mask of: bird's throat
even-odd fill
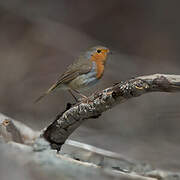
[[[95,62],[96,64],[96,72],[97,72],[96,76],[99,80],[101,78],[104,72],[104,64],[101,62]]]

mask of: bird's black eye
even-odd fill
[[[97,53],[101,53],[101,50],[99,49],[98,48]]]

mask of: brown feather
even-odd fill
[[[83,74],[85,74],[91,71],[92,66],[92,62],[85,59],[81,57],[80,58],[80,59],[72,64],[73,65],[68,66],[67,71],[61,75],[57,81],[56,82],[56,83],[51,86],[48,90],[35,100],[35,103],[39,102],[42,99],[48,94],[52,92],[55,89],[62,84],[68,86],[68,82],[69,83],[80,75]]]
[[[56,82],[55,84],[54,84],[45,92],[34,101],[34,103],[36,103],[40,101],[42,99],[48,94],[55,89],[58,85]]]

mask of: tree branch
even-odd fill
[[[174,75],[156,74],[153,75],[143,76],[131,79],[126,81],[122,81],[113,85],[113,86],[99,92],[93,94],[86,100],[81,100],[80,102],[73,105],[67,104],[66,110],[58,115],[52,124],[44,131],[42,136],[50,143],[52,148],[59,151],[61,147],[72,132],[81,125],[82,122],[87,119],[99,117],[102,113],[112,108],[116,105],[122,103],[131,98],[137,97],[146,93],[155,92],[180,92],[180,75]]]

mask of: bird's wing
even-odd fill
[[[91,71],[92,67],[92,62],[88,61],[84,61],[84,62],[81,60],[80,60],[76,61],[76,62],[69,66],[68,67],[67,69],[58,79],[49,89],[38,98],[35,101],[35,103],[39,101],[44,97],[55,89],[60,85],[63,84],[67,84],[77,77],[82,74],[86,74]]]
[[[65,84],[68,83],[77,77],[82,74],[86,74],[91,71],[92,67],[92,62],[88,61],[84,61],[78,60],[80,61],[77,61],[71,65],[69,66],[68,67],[66,71],[61,75],[56,83],[61,83]]]

